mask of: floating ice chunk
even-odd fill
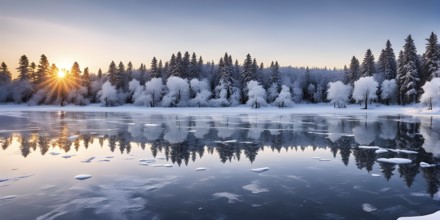
[[[227,140],[222,143],[235,143],[238,141],[236,140]]]
[[[433,164],[429,164],[425,162],[420,162],[420,166],[423,168],[435,167],[437,165]]]
[[[156,127],[160,125],[158,124],[146,123],[148,124],[146,124],[143,126],[150,127]]]
[[[91,157],[87,159],[80,162],[86,163],[90,163],[93,159],[94,161],[95,157]]]
[[[250,184],[246,185],[242,187],[243,189],[251,192],[254,194],[256,194],[264,192],[269,192],[269,190],[265,188],[261,188],[257,183],[256,181],[255,181]]]
[[[197,131],[194,129],[187,131],[190,133],[195,133]]]
[[[161,160],[165,160],[165,157],[159,156],[157,157],[156,158],[156,159]]]
[[[52,189],[56,187],[55,185],[46,185],[42,187],[39,189],[43,191],[47,190]]]
[[[360,146],[357,148],[364,149],[380,149],[380,147],[376,146]]]
[[[17,195],[10,195],[6,196],[0,197],[0,201],[3,200],[8,200],[13,199],[17,197]]]
[[[362,207],[365,212],[372,212],[378,209],[376,208],[370,204],[368,203],[364,203],[363,205],[362,203]]]
[[[389,151],[386,149],[381,148],[375,151],[376,154],[382,153],[385,153]]]
[[[76,155],[73,154],[71,155],[65,155],[61,157],[67,159],[68,159]]]
[[[108,159],[101,159],[103,160],[99,160],[99,162],[110,162],[110,160]]]
[[[326,159],[323,158],[319,159],[319,161],[330,161],[330,159]]]
[[[437,212],[430,214],[422,216],[403,217],[400,217],[396,220],[436,220],[440,219],[440,211],[437,211]]]
[[[0,182],[5,182],[9,180],[9,179],[4,178],[0,178]]]
[[[114,156],[110,155],[111,156],[107,156],[104,158],[110,159],[114,158]]]
[[[412,192],[414,193],[410,193],[411,196],[420,197],[429,197],[430,195],[426,193]]]
[[[139,162],[150,163],[154,163],[156,160],[152,158],[145,158],[143,159],[139,159]]]
[[[391,149],[389,150],[396,153],[400,153],[413,154],[418,154],[418,152],[409,150],[395,149]]]
[[[246,144],[253,144],[254,142],[247,141],[243,141],[239,143]]]
[[[99,135],[98,138],[104,138],[106,136],[104,135]]]
[[[139,165],[148,166],[149,166],[149,163],[141,161],[140,163],[139,161]]]
[[[61,154],[57,152],[50,152],[49,154],[53,155],[54,156]]]
[[[371,173],[371,176],[376,177],[378,177],[382,175],[373,173],[372,175]]]
[[[386,192],[390,190],[392,188],[387,187],[385,188],[383,188],[378,191],[382,192]]]
[[[377,161],[380,162],[386,163],[401,164],[408,164],[412,162],[410,159],[402,158],[378,158]]]
[[[135,125],[135,123],[131,122],[129,123],[127,124],[129,125]]]
[[[155,164],[151,166],[154,167],[165,167],[170,168],[174,166],[171,164]]]
[[[208,169],[204,167],[198,167],[200,168],[196,168],[195,171],[203,171]]]
[[[215,143],[223,143],[223,141],[212,141]]]
[[[240,195],[235,194],[226,192],[218,192],[220,193],[215,193],[214,192],[213,197],[217,199],[220,198],[226,198],[228,199],[228,203],[234,203],[241,200],[239,200]]]
[[[69,137],[68,138],[69,141],[74,141],[78,139],[79,137],[79,135],[73,135]]]
[[[92,176],[88,174],[79,174],[81,175],[76,175],[74,178],[78,180],[83,180],[91,178]]]
[[[258,173],[264,172],[270,169],[268,168],[270,167],[261,167],[263,168],[259,168],[251,169],[251,171]]]

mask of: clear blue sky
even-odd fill
[[[217,61],[226,51],[241,63],[248,52],[266,65],[272,60],[278,60],[281,65],[327,67],[341,68],[354,55],[361,59],[369,47],[377,58],[387,39],[390,39],[396,53],[400,50],[408,34],[413,34],[419,54],[425,50],[425,40],[432,31],[440,35],[440,1],[430,0],[371,0],[367,1],[347,0],[270,0],[265,1],[203,0],[108,1],[88,0],[0,0],[0,61],[5,61],[11,69],[16,69],[20,55],[25,54],[33,61],[38,62],[40,54],[46,54],[50,61],[61,67],[70,67],[74,61],[78,61],[81,67],[90,67],[92,72],[96,72],[99,67],[106,71],[111,60],[127,62],[132,61],[136,68],[141,62],[149,64],[153,56],[167,61],[171,54],[178,51],[193,51],[202,56],[205,61],[212,60]]]

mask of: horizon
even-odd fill
[[[367,49],[371,49],[376,59],[389,38],[396,53],[401,49],[407,36],[412,35],[419,54],[424,52],[426,40],[431,32],[440,33],[440,14],[435,11],[440,6],[440,2],[432,1],[417,2],[408,0],[404,1],[377,1],[361,2],[316,0],[312,2],[294,1],[257,2],[247,1],[234,2],[230,1],[217,2],[192,0],[183,2],[177,1],[151,2],[135,1],[120,2],[107,0],[105,5],[97,1],[53,1],[49,0],[40,2],[24,1],[3,1],[1,9],[0,23],[5,40],[0,42],[2,50],[1,61],[6,63],[15,78],[19,57],[24,54],[33,62],[38,63],[40,56],[45,53],[50,63],[54,63],[60,68],[70,69],[76,60],[82,69],[88,66],[91,72],[97,72],[100,67],[105,73],[111,61],[127,63],[131,61],[136,69],[142,63],[148,67],[154,55],[158,60],[168,61],[172,53],[189,51],[203,57],[204,61],[217,61],[226,52],[242,63],[247,53],[267,66],[273,61],[277,60],[281,66],[329,68],[341,69],[344,65],[348,65],[352,55],[362,60]]]

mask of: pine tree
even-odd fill
[[[189,69],[188,75],[189,79],[198,78],[200,77],[200,73],[199,66],[197,59],[197,57],[195,53],[193,53],[191,57],[191,58],[188,69]]]
[[[126,73],[126,77],[127,85],[133,78],[133,73],[134,69],[133,65],[131,61],[129,61],[129,63],[127,65]]]
[[[173,54],[171,61],[170,59],[170,64],[169,68],[171,69],[170,76],[174,76],[182,78],[184,78],[184,75],[183,60],[181,52],[178,52],[176,56],[173,64]]]
[[[91,87],[90,76],[89,69],[90,68],[86,67],[83,72],[82,77],[81,75],[82,86],[86,88],[87,90],[87,97],[88,97],[90,93],[91,95]]]
[[[151,62],[150,70],[150,74],[152,78],[156,78],[161,77],[158,72],[158,65],[156,57],[153,57],[153,58]]]
[[[184,54],[183,58],[182,59],[182,69],[183,71],[182,78],[190,78],[190,73],[189,73],[190,71],[189,67],[190,61],[190,56],[188,51],[187,50]]]
[[[76,62],[75,61],[71,69],[70,73],[74,78],[79,79],[80,77],[81,71],[78,63]]]
[[[118,84],[119,76],[118,78],[118,73],[116,65],[114,61],[113,60],[109,66],[108,73],[107,71],[108,77],[108,79],[112,86],[116,86]]]
[[[164,75],[164,68],[162,62],[162,60],[159,60],[158,67],[157,72],[158,70],[158,73],[157,78],[163,77],[162,76],[163,73]]]
[[[142,62],[139,68],[139,77],[138,82],[139,80],[140,85],[145,85],[145,84],[147,80],[147,72],[146,67]]]
[[[391,46],[392,46],[389,40],[388,39],[386,43],[386,47],[384,50],[385,55],[384,60],[384,67],[385,79],[388,80],[395,79],[397,75],[397,67],[396,58],[393,50]]]
[[[10,83],[12,79],[11,74],[11,73],[8,69],[7,65],[3,62],[2,61],[0,68],[0,84],[5,83]]]
[[[198,62],[198,70],[199,76],[197,77],[202,78],[204,77],[202,77],[203,73],[203,68],[204,62],[202,56],[200,56]]]
[[[35,82],[36,80],[36,65],[33,61],[30,65],[29,72],[29,74],[31,77],[32,82]]]
[[[281,86],[279,72],[279,66],[277,60],[274,64],[273,60],[270,67],[270,73],[269,86],[272,86],[272,84],[276,84],[277,86],[277,91],[280,92]]]
[[[49,74],[49,70],[50,66],[49,62],[46,56],[44,54],[42,55],[41,55],[39,63],[37,68],[38,68],[36,72],[35,83],[38,84],[42,83],[46,79]]]
[[[403,104],[407,104],[412,102],[416,102],[417,97],[419,89],[419,83],[420,79],[419,68],[420,68],[419,63],[420,63],[419,59],[414,42],[410,34],[406,39],[404,47],[402,65],[402,75],[400,79],[401,85],[400,89],[402,94],[405,98]]]
[[[126,71],[125,66],[121,60],[119,64],[118,63],[117,74],[117,84],[115,86],[117,90],[121,89],[125,91],[126,87],[125,85],[126,81]],[[128,88],[128,80],[127,82],[127,90]]]
[[[20,58],[19,63],[19,67],[17,69],[19,74],[18,78],[23,81],[24,80],[28,80],[32,77],[29,74],[29,61],[26,55],[22,55]]]
[[[375,70],[375,64],[374,57],[370,49],[369,48],[366,52],[364,59],[362,63],[362,73],[363,77],[373,76],[374,75],[376,71]]]
[[[101,68],[99,68],[97,75],[98,78],[102,78],[103,75],[102,72]]]
[[[344,84],[348,84],[349,82],[349,77],[348,79],[349,74],[349,70],[345,64],[343,70],[344,73],[343,80],[342,80]]]
[[[78,63],[76,62],[75,61],[71,69],[70,74],[72,78],[73,82],[72,87],[74,88],[78,88],[81,83],[80,81],[81,81],[80,77],[81,71]]]
[[[353,56],[350,63],[349,70],[348,80],[350,84],[353,88],[354,84],[354,82],[358,80],[359,79],[361,74],[360,71],[360,67],[359,60],[354,56]]]
[[[434,78],[436,77],[440,77],[440,47],[438,44],[438,40],[437,35],[432,32],[429,38],[427,39],[426,50],[423,56],[423,75],[422,75],[420,84],[423,85],[426,81],[430,81]]]
[[[225,87],[227,93],[226,95],[226,99],[229,100],[233,92],[233,86],[234,82],[233,75],[233,70],[232,59],[226,52],[223,59],[222,57],[219,62],[219,80]]]
[[[398,92],[398,104],[404,105],[403,100],[404,95],[403,92],[403,81],[404,77],[403,60],[403,53],[402,49],[399,53],[398,57],[397,68],[397,73],[396,80],[398,87],[397,94]]]
[[[250,54],[247,54],[243,64],[240,80],[241,83],[240,87],[241,95],[241,103],[244,104],[246,103],[248,98],[247,98],[246,86],[249,81],[254,80],[256,79],[255,72],[256,70],[254,65]]]

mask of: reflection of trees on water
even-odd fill
[[[43,156],[52,148],[57,148],[67,152],[72,151],[80,151],[82,146],[86,149],[96,141],[100,147],[109,147],[112,152],[118,151],[122,154],[129,154],[133,146],[138,146],[143,149],[151,150],[153,156],[164,155],[165,159],[181,166],[202,157],[206,154],[218,154],[220,162],[224,163],[245,158],[251,162],[257,161],[259,151],[266,148],[278,152],[293,150],[318,149],[328,149],[335,158],[339,156],[343,164],[347,166],[351,163],[361,170],[372,171],[375,164],[379,166],[385,179],[389,180],[394,176],[400,177],[410,188],[419,171],[427,182],[427,191],[432,195],[438,191],[440,179],[439,168],[420,169],[419,164],[422,161],[434,164],[440,162],[439,158],[440,152],[440,120],[428,118],[414,118],[406,116],[360,117],[277,115],[273,116],[251,115],[225,115],[203,116],[163,115],[129,115],[113,113],[85,115],[80,113],[48,114],[29,113],[28,120],[21,120],[15,131],[7,132],[7,128],[0,127],[0,145],[5,151],[13,142],[18,145],[23,157],[27,157],[38,149]],[[420,154],[410,154],[390,152],[377,155],[374,150],[358,149],[358,145],[374,145],[391,149],[405,149],[418,151]],[[413,163],[399,166],[375,162],[378,157],[400,157],[412,159]],[[24,127],[33,129],[19,130]],[[76,134],[79,138],[70,138]],[[32,118],[40,119],[34,122]]]

